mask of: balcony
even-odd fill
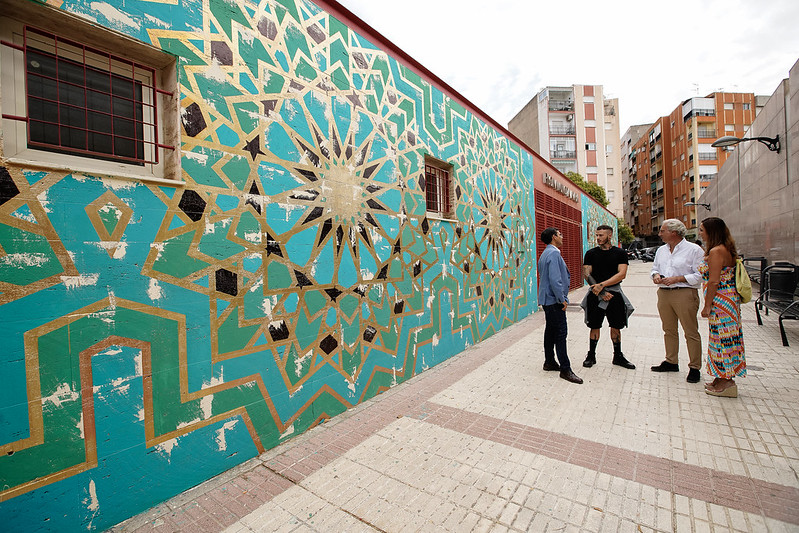
[[[698,129],[697,132],[697,137],[701,139],[714,138],[716,137],[716,133],[714,129]]]
[[[576,159],[576,151],[572,150],[551,150],[550,153],[551,159]]]
[[[549,111],[574,111],[574,103],[570,101],[560,100],[553,100],[549,99]]]
[[[708,153],[700,152],[698,155],[698,159],[706,161],[711,160],[716,160],[717,158],[716,154],[714,153]]]
[[[575,135],[576,131],[575,127],[573,125],[565,126],[557,126],[549,125],[549,135]]]
[[[684,117],[684,121],[687,121],[694,117],[715,117],[715,109],[694,109],[687,113]]]

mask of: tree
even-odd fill
[[[626,245],[632,242],[635,238],[634,234],[632,230],[626,223],[622,218],[617,218],[618,224],[618,234],[619,242]]]
[[[578,173],[570,171],[566,173],[566,177],[587,193],[590,196],[599,202],[603,207],[607,207],[609,200],[607,199],[606,192],[603,187],[595,183],[587,181]]]

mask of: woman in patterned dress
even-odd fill
[[[745,377],[746,371],[740,309],[740,299],[735,286],[735,268],[737,256],[735,243],[724,221],[716,217],[709,217],[702,221],[699,228],[699,235],[705,243],[705,258],[699,269],[703,276],[705,293],[704,306],[700,315],[709,319],[709,335],[707,365],[707,371],[715,379],[705,385],[705,392],[712,396],[737,397],[738,390],[733,377]]]

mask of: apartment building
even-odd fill
[[[716,92],[704,97],[689,98],[676,107],[669,115],[659,118],[643,134],[632,127],[623,136],[628,145],[625,150],[626,160],[623,166],[626,174],[625,218],[637,236],[652,242],[658,242],[657,232],[664,219],[675,218],[683,221],[689,229],[689,238],[695,238],[697,221],[704,217],[704,207],[685,205],[695,201],[716,177],[720,167],[727,159],[728,151],[710,146],[718,137],[729,135],[742,137],[755,118],[756,112],[756,99],[753,93],[736,93]]]
[[[640,138],[645,135],[653,124],[649,123],[645,124],[630,126],[620,140],[620,161],[624,218],[625,222],[631,227],[633,227],[636,209],[640,207],[637,200],[633,202],[630,195],[630,182],[634,180],[635,176],[631,172],[631,167],[635,165],[635,159],[630,157],[635,145]]]
[[[619,116],[618,99],[605,99],[602,85],[573,85],[569,86],[550,86],[543,89],[529,102],[525,105],[509,123],[508,129],[549,162],[559,171],[564,174],[570,171],[579,173],[589,181],[599,184],[605,189],[609,202],[608,209],[620,218],[624,214],[622,197]]]

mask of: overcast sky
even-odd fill
[[[671,112],[683,99],[720,90],[771,95],[799,57],[799,0],[738,1],[686,0],[655,1],[597,0],[402,0],[339,0],[342,4],[501,124],[506,124],[540,89],[548,85],[603,84],[606,97],[618,98],[622,135],[630,125],[650,122]]]

